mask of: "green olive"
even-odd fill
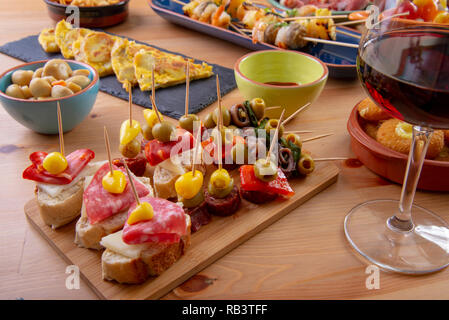
[[[243,164],[248,163],[248,148],[246,144],[244,143],[238,142],[232,147],[231,151],[234,163],[237,164]]]
[[[278,119],[269,119],[266,124],[265,127],[265,129],[268,135],[273,129],[273,135],[274,133],[274,129],[275,131],[278,124]],[[281,124],[279,128],[278,137],[278,138],[282,137],[282,136],[284,132],[284,126]]]
[[[152,129],[152,134],[154,138],[162,142],[167,142],[171,141],[172,135],[173,135],[175,130],[175,126],[171,123],[166,121],[162,121],[155,124]]]
[[[260,120],[264,117],[266,105],[264,100],[261,98],[255,98],[250,101],[250,106],[254,113],[257,119]]]
[[[229,144],[231,144],[233,139],[233,131],[224,126],[221,131],[221,136],[222,146]],[[219,134],[218,127],[215,127],[212,131],[211,135],[214,141],[218,141],[219,137]]]
[[[199,117],[197,115],[193,114],[187,114],[189,115],[184,115],[179,119],[179,123],[180,127],[192,133],[194,128],[194,122],[198,122],[199,121]]]
[[[143,134],[144,139],[149,140],[153,140],[154,138],[153,134],[152,133],[152,127],[150,126],[145,122],[146,123],[143,123],[141,127],[142,131],[142,136]]]
[[[223,126],[227,126],[230,125],[231,121],[231,115],[228,109],[224,107],[221,107],[223,119]],[[214,123],[217,124],[218,124],[218,116],[219,116],[218,112],[218,108],[214,110],[212,115]]]
[[[133,158],[137,156],[140,153],[141,149],[141,144],[137,139],[133,139],[132,141],[125,145],[120,144],[119,149],[120,152],[124,157],[129,158]]]
[[[286,141],[288,142],[292,142],[292,143],[300,148],[302,148],[302,142],[298,134],[291,133],[286,136]]]
[[[277,166],[273,163],[275,162],[268,160],[264,159],[260,159],[255,162],[254,167],[254,172],[257,178],[258,178],[263,181],[267,182],[275,180],[277,176]]]
[[[217,188],[214,184],[210,183],[208,185],[208,192],[216,198],[224,198],[230,194],[233,189],[234,185],[234,181],[235,180],[231,179],[229,185],[223,188]]]
[[[204,200],[204,194],[202,188],[198,193],[197,195],[190,199],[185,199],[181,197],[178,194],[178,201],[180,201],[182,202],[184,207],[189,208],[191,208],[199,206]]]
[[[314,171],[315,167],[315,163],[312,157],[308,154],[302,153],[299,160],[297,164],[298,170],[299,173],[305,175],[309,174]]]
[[[209,113],[206,117],[204,121],[204,124],[207,129],[211,129],[215,127],[216,125],[213,119],[213,114],[211,113]]]

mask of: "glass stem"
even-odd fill
[[[433,133],[433,129],[419,126],[413,126],[413,133],[411,146],[403,184],[399,207],[399,212],[394,216],[389,219],[388,224],[391,228],[406,232],[413,230],[414,227],[411,215],[411,210],[415,194],[421,171],[425,158],[431,137]]]

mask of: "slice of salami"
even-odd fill
[[[134,195],[124,168],[119,168],[113,165],[114,170],[120,170],[125,173],[125,176],[127,183],[126,187],[123,193],[119,194],[110,193],[103,188],[102,181],[104,175],[108,173],[110,169],[108,163],[105,163],[95,174],[91,182],[84,191],[83,199],[88,219],[91,224],[95,224],[108,218],[121,211],[126,210],[134,201],[135,203]],[[139,197],[146,196],[149,192],[147,187],[137,179],[133,179]]]
[[[95,156],[95,153],[89,149],[78,149],[66,156],[67,164],[66,170],[58,175],[51,174],[43,168],[43,162],[48,153],[44,152],[33,152],[29,157],[32,163],[32,165],[25,169],[23,173],[23,179],[33,180],[33,181],[59,185],[69,184]]]
[[[174,243],[179,241],[181,237],[186,233],[186,218],[183,209],[178,205],[165,199],[155,198],[149,196],[141,199],[141,202],[149,202],[153,207],[154,215],[151,220],[144,221],[131,225],[126,222],[123,231],[123,241],[128,244],[139,244],[151,242],[164,243]],[[128,216],[136,208],[136,202],[129,208]]]

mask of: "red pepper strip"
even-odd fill
[[[35,152],[30,155],[30,159],[33,164],[24,170],[23,175],[24,179],[32,180],[38,182],[60,185],[69,184],[95,156],[95,154],[92,150],[86,149],[79,149],[66,156],[66,158],[68,165],[65,171],[56,175],[50,173],[43,168],[43,162],[48,153],[42,151]]]
[[[145,146],[145,155],[150,165],[154,166],[167,159],[171,156],[192,149],[194,145],[194,139],[191,133],[185,130],[178,128],[177,131],[177,141],[161,142],[155,139],[148,142]]]
[[[269,182],[265,182],[257,178],[255,174],[253,165],[242,165],[240,169],[241,188],[246,191],[257,191],[266,192],[283,195],[283,196],[290,197],[295,194],[294,192],[288,183],[287,179],[283,173],[279,168],[278,171],[278,175],[276,179]]]

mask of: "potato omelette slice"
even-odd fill
[[[123,87],[127,90],[127,85],[128,81],[133,87],[138,83],[137,80],[134,69],[134,65],[133,63],[135,54],[141,49],[146,50],[150,50],[154,49],[148,46],[136,43],[125,38],[121,38],[116,40],[111,51],[111,61],[113,70],[119,82],[123,83]]]
[[[171,86],[185,82],[186,78],[185,70],[187,59],[179,55],[170,54],[156,49],[149,51],[141,49],[136,54],[134,58],[134,65],[136,77],[141,90],[144,91],[151,90],[152,85],[151,72],[152,65],[155,64],[155,89],[162,87],[166,87]],[[198,64],[194,64],[192,59],[189,59],[190,63],[190,79],[193,80],[209,77],[213,75],[212,66],[207,65],[206,63]]]
[[[73,29],[72,25],[64,20],[62,20],[58,22],[55,27],[55,40],[57,45],[61,48],[62,45],[65,37],[67,33],[68,32]]]
[[[76,41],[80,42],[83,38],[92,32],[91,30],[83,28],[75,28],[70,30],[66,33],[64,38],[62,42],[61,43],[60,47],[62,55],[67,59],[73,59],[75,56],[75,51],[77,50],[74,50],[73,45]],[[79,51],[79,45],[77,48],[78,48]]]
[[[111,51],[115,41],[119,37],[112,36],[102,32],[95,32],[93,31],[81,39],[79,43],[73,43],[73,51],[77,50],[77,54],[75,56],[76,60],[87,63],[96,69],[101,77],[109,75],[114,73],[112,68],[111,59]]]
[[[55,39],[55,29],[53,28],[46,28],[42,30],[40,34],[39,33],[38,41],[44,50],[46,52],[51,53],[55,53],[60,52],[60,49]]]

